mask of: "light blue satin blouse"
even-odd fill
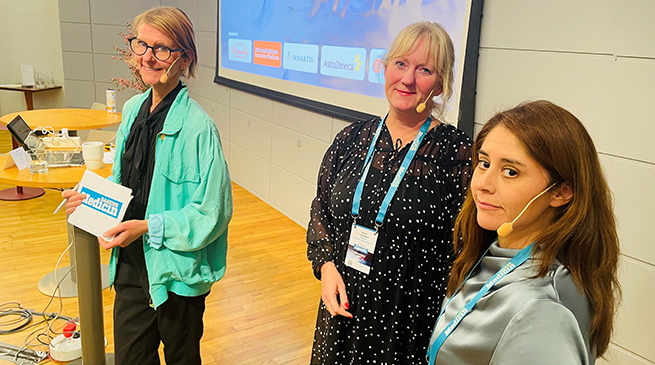
[[[556,261],[551,267],[551,271],[543,278],[530,279],[538,268],[535,262],[529,260],[498,282],[477,304],[445,341],[437,355],[436,364],[500,364],[505,365],[548,364],[570,364],[593,365],[596,357],[594,349],[590,349],[588,341],[590,314],[587,298],[575,285],[567,269]],[[502,267],[521,250],[500,248],[496,240],[476,271],[448,305],[444,313],[437,323],[432,335],[431,344],[464,305],[477,294],[481,287]],[[446,297],[443,306],[449,301]]]

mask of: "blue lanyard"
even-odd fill
[[[381,226],[391,201],[396,192],[399,185],[403,178],[421,143],[431,124],[431,117],[428,117],[413,140],[412,144],[403,161],[392,182],[389,190],[386,194],[376,218],[376,227]],[[383,125],[387,116],[379,123],[368,151],[363,169],[362,175],[357,185],[353,199],[353,203],[351,212],[353,217],[357,218],[359,214],[361,198],[366,177],[373,160],[375,145],[378,139]]]
[[[448,337],[459,324],[462,320],[473,308],[482,297],[499,281],[505,276],[512,272],[516,268],[520,266],[529,259],[533,245],[531,244],[523,249],[506,264],[490,279],[484,284],[475,297],[470,300],[464,307],[460,309],[453,319],[443,330],[430,346],[428,352],[429,360],[428,365],[434,364],[438,351]],[[460,286],[443,308],[437,320],[438,321],[444,313],[446,308],[461,288]],[[475,270],[475,266],[469,275]]]

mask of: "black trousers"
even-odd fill
[[[136,268],[127,260],[119,259],[114,286],[116,293],[114,307],[114,327],[115,365],[160,365],[158,348],[163,341],[165,361],[167,365],[190,365],[201,364],[200,349],[200,341],[204,329],[202,320],[205,308],[205,300],[208,293],[195,297],[182,297],[168,291],[168,300],[155,310],[151,305],[146,269]]]

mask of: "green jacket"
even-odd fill
[[[198,104],[190,98],[186,86],[179,93],[170,108],[156,142],[154,171],[145,216],[148,221],[148,233],[143,236],[145,258],[152,301],[155,308],[167,301],[169,291],[181,296],[197,296],[209,292],[213,283],[221,279],[226,271],[226,261],[228,226],[232,213],[232,199],[230,178],[222,150],[219,134],[214,122]],[[117,132],[115,156],[111,179],[119,184],[121,180],[121,162],[127,138],[141,106],[152,91],[133,97],[124,104],[121,124]],[[113,249],[110,262],[110,285],[114,282],[119,251],[118,247]]]

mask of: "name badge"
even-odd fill
[[[351,231],[345,262],[346,266],[353,268],[363,273],[368,274],[371,268],[378,234],[375,230],[365,227],[359,225],[353,224]]]

